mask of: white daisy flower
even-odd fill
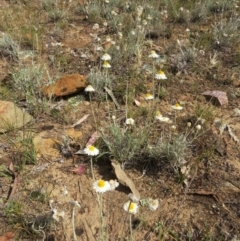
[[[123,35],[122,32],[118,32],[118,35],[119,39],[122,39]]]
[[[148,203],[148,205],[151,211],[156,211],[159,205],[159,203],[158,199],[152,200],[154,199],[149,198]]]
[[[147,15],[147,19],[150,20],[152,20],[152,17],[149,15]]]
[[[109,182],[107,181],[101,180],[97,180],[99,181],[94,182],[93,187],[94,188],[96,192],[101,193],[103,193],[110,190],[111,187]]]
[[[147,21],[145,20],[143,20],[142,23],[143,25],[147,25]]]
[[[155,116],[157,120],[159,117],[162,117],[162,115],[160,111],[156,111],[156,115]]]
[[[154,99],[154,96],[152,94],[148,93],[147,94],[146,93],[144,97],[145,99],[146,100],[150,100]]]
[[[152,50],[150,55],[147,57],[155,59],[159,58],[159,55],[153,50]]]
[[[89,145],[84,149],[84,153],[85,153],[90,156],[97,156],[99,154],[99,150],[95,147],[91,145]]]
[[[96,22],[93,26],[93,30],[99,29],[99,24],[97,23]]]
[[[58,212],[57,209],[53,209],[52,212],[53,212],[52,217],[55,221],[59,222],[61,217],[63,220],[65,216],[65,212],[64,211]]]
[[[163,116],[160,112],[161,111],[156,111],[156,113],[155,118],[160,121],[162,122],[166,122],[171,123],[170,118],[166,117]]]
[[[198,131],[201,130],[202,126],[201,128],[201,125],[197,125],[196,128]]]
[[[116,11],[112,10],[111,13],[112,15],[116,16],[117,15]]]
[[[171,107],[175,110],[182,110],[184,108],[179,104],[177,103]]]
[[[125,203],[123,207],[125,211],[131,214],[135,214],[137,213],[139,208],[137,204],[133,202],[129,201],[126,203]]]
[[[105,53],[102,57],[101,59],[104,61],[108,61],[111,60],[111,56],[109,54]]]
[[[96,90],[91,86],[93,85],[89,85],[85,88],[85,92],[94,92]]]
[[[130,33],[133,35],[136,35],[136,33],[133,29]]]
[[[157,117],[155,118],[162,122],[170,123],[170,121],[171,123],[170,118],[162,116]]]
[[[160,70],[156,73],[158,74],[155,74],[155,79],[167,79],[166,75],[165,74],[162,70]]]
[[[133,125],[134,123],[134,119],[130,118],[127,118],[126,120],[126,124],[129,125]]]
[[[110,190],[115,190],[119,185],[119,183],[115,180],[110,180],[109,182],[110,186]]]
[[[171,128],[172,131],[175,131],[177,127],[174,125],[172,125]]]
[[[109,61],[104,61],[103,66],[103,68],[111,68],[111,65],[107,62]]]

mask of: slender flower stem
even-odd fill
[[[131,238],[133,237],[132,232],[132,214],[130,214],[129,217],[130,233],[130,241],[134,240]]]
[[[76,241],[77,241],[77,237],[75,231],[75,219],[74,221],[75,217],[75,209],[74,211],[75,207],[73,207],[72,214],[72,222],[73,236],[73,240]]]
[[[176,123],[174,123],[176,126],[177,122],[176,124],[177,115],[177,111],[175,109],[174,113],[175,111],[175,118],[174,122]]]
[[[129,218],[129,222],[130,228],[129,226],[130,230],[130,241],[132,241],[132,215],[130,212]],[[132,202],[130,200],[128,209],[129,210]]]
[[[102,204],[102,193],[100,193],[100,200],[99,204],[100,214],[101,230],[101,240],[104,240],[104,234],[103,223],[103,219]]]
[[[127,79],[126,93],[125,109],[125,115],[126,115],[125,117],[127,120],[128,116],[128,97],[129,83]]]
[[[153,61],[152,67],[153,77],[152,84],[153,92],[153,96],[155,96],[155,73],[154,75],[155,67],[154,63]]]
[[[97,131],[97,123],[96,118],[93,107],[92,103],[91,94],[92,93],[89,93],[90,103],[92,113],[94,118],[95,128]]]
[[[91,171],[94,182],[95,182],[95,178],[93,168],[93,163],[92,156],[90,160],[91,164]]]

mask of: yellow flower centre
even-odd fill
[[[91,145],[89,146],[88,147],[89,151],[93,152],[95,149],[95,147]]]
[[[98,183],[98,187],[103,188],[105,185],[105,181],[103,180],[99,180]]]
[[[175,106],[176,107],[178,108],[181,107],[180,104],[176,103]]]
[[[151,54],[155,54],[156,53],[153,49],[153,51],[151,51]]]
[[[159,70],[158,73],[160,75],[164,75],[164,72],[161,70]]]
[[[153,96],[149,93],[147,93],[146,96],[148,98],[152,97]]]
[[[161,114],[161,112],[160,111],[156,111],[156,116],[160,116]]]
[[[132,202],[129,206],[129,211],[130,211],[134,210],[135,204],[133,203]]]
[[[104,64],[102,65],[107,66],[109,65],[108,61],[104,61]]]

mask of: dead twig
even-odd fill
[[[121,108],[114,95],[113,94],[112,90],[108,89],[110,88],[104,87],[105,90],[111,98],[115,104],[117,108],[117,109],[121,109]]]
[[[7,198],[7,203],[10,199],[11,200],[12,197],[16,191],[17,187],[18,180],[17,175],[17,174],[14,169],[13,163],[11,162],[8,168],[11,173],[12,173],[13,183],[11,188],[10,189],[9,194]]]

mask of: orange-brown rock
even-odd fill
[[[44,87],[43,92],[44,90],[44,94],[50,97],[58,97],[65,96],[84,90],[86,86],[86,76],[78,74],[69,74],[71,75],[66,75],[55,81],[56,82],[52,84]]]

